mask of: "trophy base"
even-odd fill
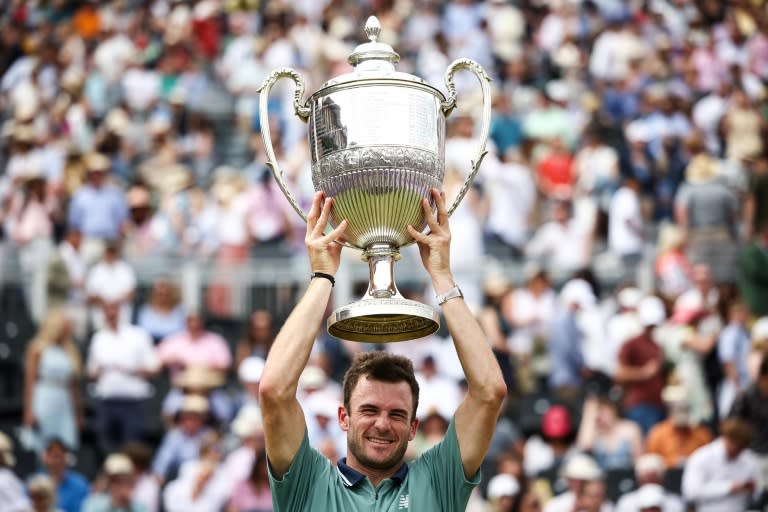
[[[437,331],[439,327],[439,316],[433,308],[420,302],[399,297],[390,298],[366,298],[336,309],[328,318],[327,327],[329,334],[341,339],[350,341],[376,343],[385,343],[405,341],[425,337]]]

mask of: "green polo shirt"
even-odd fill
[[[480,471],[470,480],[465,479],[454,425],[452,420],[444,439],[410,464],[404,464],[395,475],[383,481],[376,487],[363,475],[350,468],[342,460],[335,466],[319,452],[310,446],[306,433],[298,452],[288,471],[281,480],[275,479],[270,471],[269,475],[275,512],[297,512],[304,511],[323,512],[380,511],[392,512],[408,510],[419,512],[457,512],[464,511],[471,493],[480,480]]]

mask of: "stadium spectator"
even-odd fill
[[[199,456],[200,448],[204,438],[213,432],[206,424],[209,416],[209,408],[207,400],[200,396],[192,395],[185,398],[176,416],[175,426],[166,432],[158,449],[152,464],[153,474],[162,482],[167,482],[171,476],[178,474],[183,463],[195,459]]]
[[[157,512],[159,509],[160,486],[156,478],[150,472],[152,457],[152,450],[150,446],[141,442],[131,442],[122,447],[121,452],[129,458],[134,468],[135,484],[132,496],[133,501],[143,506],[147,512]]]
[[[80,512],[84,501],[88,495],[90,486],[86,477],[74,470],[69,468],[69,459],[72,453],[68,446],[58,439],[52,439],[47,442],[41,458],[44,473],[51,478],[56,488],[57,506],[64,512]]]
[[[761,471],[761,482],[765,485],[768,481],[768,433],[764,427],[768,418],[768,358],[764,358],[761,362],[756,380],[749,387],[738,394],[735,400],[730,414],[745,421],[752,426],[752,434],[750,447],[759,459]]]
[[[133,315],[133,302],[137,285],[137,278],[136,273],[132,266],[121,257],[121,249],[119,243],[114,241],[107,243],[100,261],[90,268],[86,277],[85,287],[90,308],[91,325],[93,329],[99,329],[105,326],[103,308],[105,304],[110,304],[119,308],[119,322],[123,324],[131,322]]]
[[[590,453],[596,462],[603,471],[632,468],[643,448],[642,432],[635,422],[621,417],[618,405],[612,399],[605,397],[597,398],[589,397],[584,402],[576,444],[579,450]]]
[[[637,459],[634,467],[637,489],[622,496],[616,504],[615,512],[633,512],[640,511],[653,506],[659,507],[665,512],[681,512],[685,511],[685,505],[681,497],[664,489],[663,487],[666,464],[661,456],[654,454],[644,454]],[[650,503],[653,493],[660,494],[658,501]]]
[[[161,341],[157,346],[158,356],[163,366],[170,371],[171,377],[175,377],[180,371],[189,366],[200,366],[220,371],[227,371],[232,364],[231,355],[227,343],[221,336],[205,329],[202,316],[199,312],[189,312],[186,318],[186,327],[183,331],[169,336]]]
[[[62,510],[56,506],[56,492],[52,480],[46,475],[36,475],[29,479],[26,486],[30,501],[32,502],[32,512],[59,512]]]
[[[25,491],[25,486],[12,469],[15,464],[15,458],[13,454],[14,447],[11,439],[4,433],[0,432],[0,491],[3,497],[3,505],[10,512],[27,512],[31,506],[29,499]]]
[[[758,496],[761,491],[760,473],[757,460],[754,455],[748,448],[751,440],[752,430],[750,424],[737,418],[729,418],[724,421],[720,428],[721,436],[712,442],[696,450],[686,462],[683,478],[682,488],[685,499],[694,503],[700,512],[711,512],[741,510],[746,510],[751,501]]]
[[[42,451],[50,439],[60,439],[73,450],[77,450],[79,443],[79,432],[85,425],[85,419],[81,396],[82,363],[79,349],[72,339],[72,324],[64,308],[49,310],[37,334],[29,343],[25,357],[24,402],[24,426],[35,430],[39,445],[36,451]]]
[[[148,300],[138,308],[136,324],[149,332],[155,342],[182,331],[185,327],[185,312],[180,302],[179,289],[171,279],[161,278],[154,281]]]
[[[90,494],[83,504],[82,512],[108,512],[114,510],[129,510],[139,512],[146,512],[143,506],[132,498],[135,485],[134,467],[129,457],[121,453],[112,453],[105,459],[103,470],[106,480],[106,487],[103,492],[94,492]]]
[[[95,394],[98,400],[96,430],[101,447],[107,453],[115,450],[127,442],[140,440],[144,427],[145,403],[150,391],[148,379],[155,375],[159,369],[159,362],[149,334],[144,330],[128,323],[120,323],[120,310],[117,304],[105,303],[102,307],[106,325],[94,334],[89,347],[87,362],[87,373],[89,378],[95,381]]]
[[[565,492],[554,497],[546,503],[543,509],[544,512],[564,512],[576,509],[576,505],[582,500],[589,484],[593,482],[600,482],[602,485],[603,473],[599,467],[592,458],[585,454],[577,453],[570,458],[564,467],[562,472],[563,476],[568,482],[568,490]],[[601,512],[608,512],[612,509],[610,505],[606,504],[597,510]],[[589,495],[599,489],[589,489]]]

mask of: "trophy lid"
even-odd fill
[[[366,22],[364,30],[370,41],[359,45],[358,45],[348,59],[349,64],[355,66],[357,70],[374,70],[385,71],[394,69],[394,63],[398,62],[400,57],[390,45],[377,41],[381,31],[380,22],[376,16],[370,16]]]

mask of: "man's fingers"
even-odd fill
[[[314,229],[320,214],[322,200],[323,196],[323,192],[317,192],[314,196],[311,208],[307,216],[307,221],[310,232]]]
[[[435,232],[439,230],[439,224],[432,211],[431,206],[427,198],[422,198],[422,207],[427,224],[432,232]]]
[[[333,202],[333,198],[326,198],[319,216],[317,223],[314,227],[313,234],[316,236],[321,236],[324,232],[330,216],[330,212],[332,208]]]
[[[407,229],[409,233],[417,242],[426,243],[427,239],[427,235],[419,231],[418,231],[410,225],[409,226],[408,224]]]
[[[323,241],[324,240],[328,242],[338,241],[342,236],[348,225],[347,220],[343,220],[338,226],[323,237]]]
[[[431,193],[437,207],[437,223],[444,226],[448,219],[448,215],[446,206],[445,201],[445,196],[443,192],[441,192],[435,188],[431,189]]]

